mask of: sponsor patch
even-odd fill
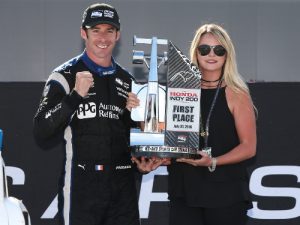
[[[91,14],[91,18],[93,18],[102,17],[103,15],[103,11],[101,10],[96,10],[98,11],[93,11]]]
[[[119,78],[116,78],[115,81],[117,84],[125,88],[126,89],[127,89],[131,86],[126,82],[125,82]]]
[[[81,104],[79,106],[77,112],[77,116],[79,119],[83,119],[92,118],[96,117],[96,104],[93,102],[87,102],[89,103]]]
[[[106,17],[113,18],[114,16],[114,12],[109,10],[104,10],[104,17]]]
[[[131,165],[125,165],[121,166],[117,166],[116,165],[115,170],[124,170],[132,168],[131,167]]]
[[[60,109],[61,109],[61,103],[60,103],[53,108],[46,112],[45,117],[45,119],[49,118],[51,115]]]

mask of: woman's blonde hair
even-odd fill
[[[245,92],[249,94],[249,90],[247,85],[239,73],[237,67],[235,50],[231,39],[225,29],[220,26],[216,24],[205,24],[200,27],[196,32],[193,40],[190,47],[190,57],[192,62],[199,67],[197,59],[197,48],[199,44],[200,40],[203,35],[207,33],[211,33],[220,43],[226,50],[226,59],[225,63],[223,67],[223,77],[225,82],[228,87],[237,92]]]

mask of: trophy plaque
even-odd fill
[[[197,67],[191,64],[189,59],[170,41],[153,37],[150,39],[134,37],[134,45],[140,43],[151,45],[151,52],[150,56],[145,56],[143,51],[133,51],[133,63],[145,63],[149,70],[148,84],[139,84],[133,83],[132,90],[137,95],[140,100],[140,106],[132,110],[131,116],[133,120],[141,122],[143,129],[131,129],[130,134],[130,143],[132,155],[137,157],[141,156],[150,157],[154,156],[164,158],[196,158],[199,147],[200,111],[200,86],[201,74]],[[162,64],[167,64],[168,68],[166,85],[159,84],[158,77],[158,69]],[[163,56],[158,56],[157,51],[157,45],[168,45],[168,53],[164,52]],[[150,66],[146,60],[150,58]]]

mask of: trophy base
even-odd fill
[[[201,156],[197,153],[197,149],[195,149],[187,147],[177,147],[163,146],[159,146],[151,145],[153,146],[145,145],[139,145],[137,146],[131,146],[131,155],[135,157],[149,157],[170,158],[191,158],[195,159],[197,158],[201,158]]]
[[[164,145],[164,133],[145,132],[143,132],[139,129],[131,129],[130,134],[130,146],[150,145],[156,146],[155,145],[159,146],[160,145]]]

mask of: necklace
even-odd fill
[[[211,115],[213,110],[215,106],[215,105],[220,89],[223,79],[221,75],[221,78],[219,80],[215,94],[211,105],[209,111],[206,121],[205,126],[205,130],[203,126],[202,116],[200,112],[200,136],[204,138],[204,148],[207,148],[208,144],[209,128],[209,124]]]
[[[210,80],[206,80],[202,78],[201,77],[201,81],[210,83],[220,81],[222,79],[222,75],[219,79],[211,81]]]
[[[213,88],[218,87],[219,84],[213,85],[207,85],[203,83],[201,83],[201,86],[204,87]]]

